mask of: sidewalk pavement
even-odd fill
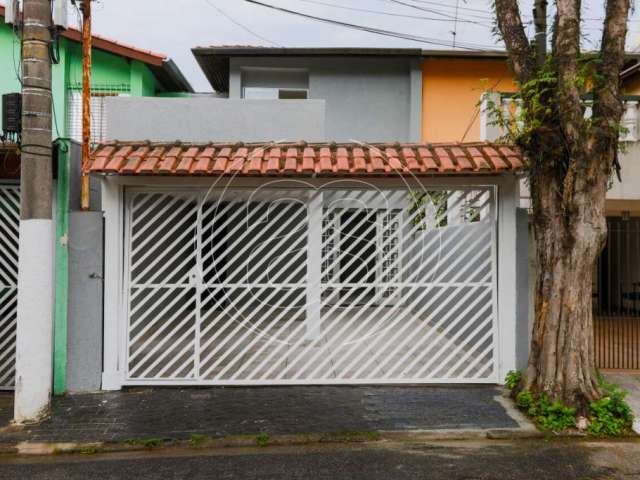
[[[521,431],[533,429],[512,411],[508,412],[509,403],[502,398],[502,390],[492,386],[332,386],[288,387],[182,388],[138,388],[125,391],[66,396],[54,399],[51,418],[38,425],[26,426],[6,426],[11,395],[0,396],[0,422],[4,417],[5,425],[0,425],[0,444],[15,444],[21,442],[51,443],[58,442],[70,443],[121,442],[153,438],[187,440],[194,434],[215,438],[266,433],[270,436],[354,432],[410,432],[447,430],[464,431],[512,430]]]
[[[2,391],[0,394],[0,429],[9,423],[13,417],[13,392],[8,392]]]

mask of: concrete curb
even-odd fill
[[[491,440],[512,440],[542,438],[545,437],[544,433],[535,429],[531,430],[524,430],[516,428],[507,428],[503,429],[473,430],[438,430],[424,431],[402,432],[381,432],[382,439],[399,441],[406,440],[431,442],[436,441],[463,441],[482,440],[486,439]]]
[[[6,444],[2,443],[4,444],[0,444],[0,455],[13,454],[19,453],[17,446],[14,444]]]
[[[377,434],[371,433],[353,433],[293,435],[277,435],[264,440],[260,443],[257,436],[234,436],[218,438],[209,438],[199,441],[187,440],[165,439],[160,440],[154,439],[153,443],[143,439],[118,442],[79,442],[75,443],[39,442],[22,442],[12,445],[0,446],[0,454],[41,455],[66,454],[79,454],[116,453],[138,451],[146,451],[176,448],[213,449],[240,448],[268,446],[298,446],[314,444],[345,444],[378,442],[381,438]]]
[[[510,392],[504,388],[502,395],[494,397],[494,400],[504,408],[506,412],[518,425],[520,431],[525,432],[532,433],[536,432],[539,433],[539,431],[533,422],[521,411],[517,407],[514,402],[510,397]]]
[[[515,429],[510,430],[508,429],[499,429],[491,430],[487,431],[486,438],[492,440],[508,440],[531,439],[535,439],[546,438],[545,433],[534,428],[525,430]]]
[[[494,429],[492,430],[442,430],[420,431],[348,432],[298,434],[269,436],[260,440],[258,436],[245,435],[216,438],[201,438],[188,440],[166,439],[143,439],[118,442],[37,442],[0,443],[0,455],[18,455],[90,454],[159,450],[175,448],[216,449],[257,447],[318,445],[327,444],[373,444],[387,441],[400,442],[437,442],[487,440],[515,440],[544,438],[543,432],[517,429]]]

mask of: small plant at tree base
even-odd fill
[[[622,391],[618,386],[605,383],[603,378],[599,376],[600,389],[605,394],[602,398],[590,404],[590,414],[588,432],[593,435],[602,436],[616,436],[628,434],[631,429],[634,418],[630,407],[625,400],[626,392]],[[576,409],[565,406],[558,402],[551,402],[545,394],[535,395],[527,390],[522,390],[515,397],[516,405],[535,421],[543,430],[552,431],[562,431],[576,426]]]
[[[507,373],[505,380],[505,387],[512,391],[517,388],[520,383],[522,378],[522,372],[512,370]]]
[[[562,405],[559,401],[551,402],[545,395],[541,395],[536,406],[536,419],[542,428],[546,430],[557,431],[565,430],[576,426],[576,409]]]
[[[590,404],[591,422],[589,429],[590,434],[605,436],[614,436],[626,434],[630,431],[634,418],[630,407],[625,400],[626,392],[622,391],[618,386],[605,383],[603,379],[599,376],[600,386],[606,396]]]
[[[267,432],[261,432],[257,435],[256,440],[256,444],[260,447],[264,447],[268,445],[269,441],[269,436]]]
[[[535,419],[542,429],[552,431],[561,431],[575,426],[576,422],[576,409],[564,406],[559,402],[551,402],[546,395],[534,396],[529,390],[522,390],[516,397],[516,403],[519,408],[525,411],[527,415]]]
[[[533,394],[529,390],[520,391],[516,397],[516,403],[518,407],[526,411],[527,411],[534,405],[535,401]]]

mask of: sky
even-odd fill
[[[455,35],[458,50],[473,49],[503,48],[492,32],[493,17],[490,0],[260,0],[261,2],[319,17],[421,37],[418,41],[388,37],[315,21],[270,9],[241,0],[96,0],[93,10],[93,27],[95,33],[167,55],[174,60],[197,91],[210,91],[211,88],[194,59],[190,49],[196,46],[229,45],[254,45],[296,47],[377,47],[450,48]],[[594,48],[598,43],[604,11],[604,0],[583,0],[584,48]],[[627,44],[630,49],[640,43],[640,13],[634,12],[631,17]],[[528,32],[532,35],[531,16],[532,0],[519,1]],[[70,13],[70,23],[75,24],[78,20],[74,9]]]

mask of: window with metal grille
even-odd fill
[[[402,210],[383,210],[378,213],[378,224],[382,227],[378,233],[378,239],[377,240],[379,252],[379,276],[381,282],[386,283],[401,282],[400,273],[401,265],[399,265],[400,238],[402,214]],[[394,287],[383,290],[383,297],[387,298],[392,297],[397,293],[398,289]]]
[[[106,140],[107,128],[106,101],[107,97],[122,96],[128,96],[131,88],[127,85],[106,85],[92,86],[90,107],[91,111],[91,143],[95,144]],[[68,87],[67,126],[67,132],[70,138],[79,142],[82,142],[82,90],[81,85],[74,84]]]

